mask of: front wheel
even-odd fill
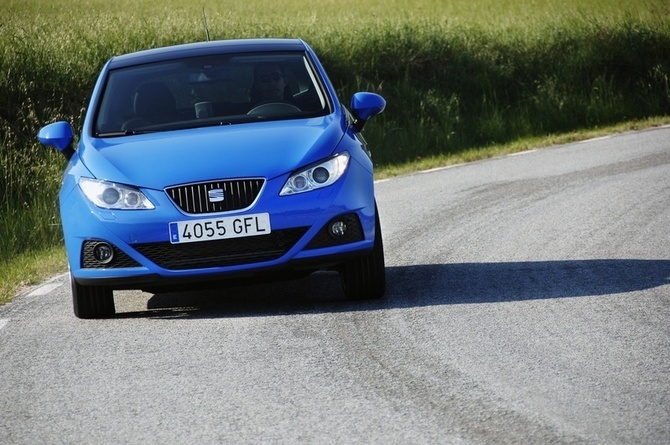
[[[383,244],[382,236],[378,212],[376,212],[375,221],[375,237],[374,246],[372,252],[366,255],[347,262],[343,266],[340,272],[340,276],[346,299],[353,300],[380,299],[384,295],[385,289],[385,268]]]
[[[112,289],[104,286],[85,286],[78,283],[71,274],[70,276],[71,286],[72,290],[74,313],[78,318],[87,319],[104,318],[114,316],[115,310]]]

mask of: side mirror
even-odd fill
[[[354,94],[351,100],[351,110],[356,120],[353,125],[356,130],[361,131],[368,119],[381,113],[385,109],[386,103],[385,99],[381,96],[377,94],[368,92],[359,92]]]
[[[52,146],[56,148],[68,159],[70,159],[74,153],[74,149],[72,148],[73,132],[71,125],[68,122],[60,121],[44,126],[46,127],[41,128],[38,134],[38,139],[44,146]]]

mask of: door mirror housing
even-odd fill
[[[379,114],[385,109],[386,103],[385,99],[381,96],[375,93],[367,92],[359,92],[354,94],[351,100],[351,110],[355,118],[355,121],[353,125],[356,130],[361,131],[369,118]]]
[[[45,126],[41,128],[38,134],[38,139],[42,145],[56,147],[67,159],[71,158],[74,152],[72,145],[73,137],[73,132],[72,127],[68,122],[60,121]]]

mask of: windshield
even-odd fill
[[[94,126],[95,134],[101,138],[157,131],[162,131],[264,120],[290,119],[323,115],[329,113],[329,103],[316,74],[304,53],[262,53],[239,55],[219,55],[179,59],[124,68],[110,71],[101,99]]]

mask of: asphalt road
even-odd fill
[[[165,294],[117,293],[117,318],[87,322],[74,318],[66,275],[28,290],[0,310],[0,444],[82,443],[103,444],[157,443],[482,444],[592,443],[597,444],[670,444],[670,127],[589,141],[391,179],[376,184],[386,248],[388,293],[382,302],[345,303],[336,275],[322,274],[300,281],[199,293]]]

